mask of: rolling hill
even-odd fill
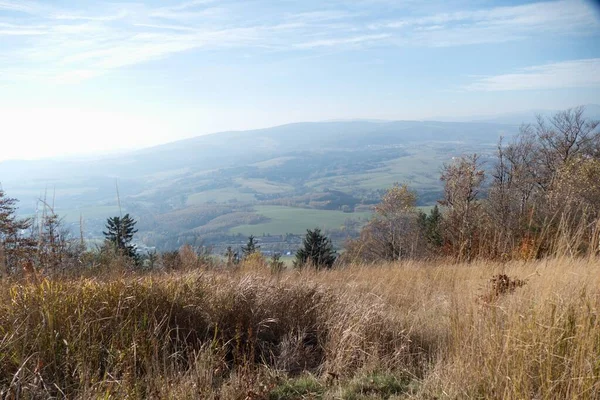
[[[39,197],[51,198],[59,214],[75,227],[82,215],[85,222],[84,232],[92,239],[100,236],[104,219],[117,213],[117,184],[122,208],[138,218],[141,238],[150,246],[173,247],[193,236],[216,245],[230,242],[235,235],[254,233],[267,235],[284,233],[282,224],[292,218],[302,218],[302,210],[314,210],[306,213],[306,221],[322,222],[322,227],[336,233],[343,221],[363,220],[371,205],[378,201],[383,190],[396,182],[407,183],[418,192],[420,206],[432,205],[440,194],[439,168],[456,155],[475,152],[482,154],[484,159],[493,152],[500,136],[511,136],[518,131],[518,125],[481,122],[389,121],[338,121],[334,122],[298,123],[258,130],[216,133],[136,151],[98,158],[30,161],[9,161],[0,163],[0,180],[9,195],[21,199],[21,213],[33,214]],[[301,234],[306,228],[306,223],[290,224],[288,234]]]

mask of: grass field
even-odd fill
[[[600,260],[555,259],[529,262],[452,264],[411,262],[370,266],[351,265],[333,271],[286,271],[273,276],[267,268],[252,264],[231,271],[198,266],[193,270],[149,273],[127,273],[114,262],[102,274],[87,278],[0,280],[0,396],[11,399],[58,398],[83,399],[246,399],[259,400],[478,399],[599,399],[600,387]],[[507,279],[490,281],[502,273]],[[497,282],[521,282],[513,286]]]
[[[268,233],[274,235],[282,235],[287,233],[300,234],[305,233],[307,229],[312,229],[316,227],[323,229],[339,229],[347,219],[365,219],[370,217],[371,213],[366,212],[354,213],[345,213],[341,211],[323,210],[277,206],[255,206],[256,212],[270,219],[268,222],[252,225],[241,225],[231,229],[230,232],[234,234],[240,233],[244,235],[260,235],[263,233]]]
[[[253,202],[256,200],[253,193],[242,193],[236,188],[231,187],[231,188],[216,189],[188,195],[186,204],[189,206],[200,205],[209,202],[226,203],[233,200],[236,200],[240,202]]]
[[[250,165],[261,169],[268,168],[276,167],[282,165],[287,161],[295,159],[297,157],[289,156],[284,156],[282,157],[278,157],[271,159],[255,163]]]
[[[236,184],[240,185],[243,188],[247,188],[255,191],[262,194],[276,194],[281,193],[288,192],[294,189],[292,186],[281,183],[272,182],[265,179],[244,179],[240,178],[235,180]]]
[[[313,180],[307,183],[307,186],[315,188],[330,188],[350,192],[358,188],[371,190],[388,188],[395,183],[404,183],[415,189],[432,189],[439,188],[439,176],[442,163],[448,161],[448,154],[435,149],[425,146],[409,155],[386,161],[382,167],[356,174],[341,175]]]

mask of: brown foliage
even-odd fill
[[[375,215],[361,230],[359,238],[346,242],[346,252],[342,257],[349,262],[364,262],[391,261],[403,258],[410,258],[419,256],[423,246],[420,239],[421,233],[417,223],[416,200],[416,194],[409,189],[407,185],[401,185],[396,184],[386,192],[381,201],[375,208]]]

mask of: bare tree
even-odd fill
[[[551,189],[558,170],[574,157],[600,157],[600,130],[596,130],[600,122],[584,118],[585,107],[578,107],[556,113],[549,118],[537,117],[537,123],[534,128],[535,136],[537,140],[536,153],[537,166],[540,186],[543,190]]]
[[[536,241],[538,247],[550,252],[550,246],[546,242],[562,228],[564,236],[572,235],[585,220],[591,224],[597,213],[596,197],[600,183],[597,164],[600,159],[600,137],[599,122],[585,119],[583,106],[557,113],[549,118],[538,117],[536,125],[522,125],[519,135],[506,146],[499,144],[498,155],[486,208],[487,214],[496,233],[497,249],[501,252],[508,252],[510,248]]]
[[[475,230],[480,207],[479,199],[480,189],[485,179],[485,175],[478,155],[474,154],[470,156],[464,156],[456,159],[450,164],[444,165],[440,179],[445,183],[444,190],[444,198],[439,203],[446,207],[445,224],[446,237],[453,250],[454,254],[460,259],[471,259],[473,255],[473,246]]]

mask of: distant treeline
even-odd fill
[[[406,185],[395,185],[382,196],[381,202],[374,207],[374,216],[359,231],[357,237],[346,241],[345,250],[336,263],[392,261],[402,259],[447,257],[458,260],[489,259],[529,259],[550,256],[596,256],[600,251],[600,139],[599,122],[585,119],[583,107],[560,112],[548,118],[539,117],[536,124],[522,126],[519,134],[507,143],[500,139],[493,164],[484,166],[478,154],[456,157],[443,167],[440,179],[444,183],[443,196],[427,215],[417,209],[417,194]],[[106,244],[93,251],[87,249],[82,231],[78,238],[67,231],[50,205],[40,199],[42,212],[34,219],[17,218],[17,201],[0,190],[0,270],[11,274],[21,267],[48,270],[58,270],[99,264],[111,255],[111,247]],[[223,208],[231,211],[227,205],[215,205],[196,214],[188,210],[171,212],[163,222],[174,229],[193,229],[211,220],[212,225],[189,233],[196,243],[199,236],[216,232],[243,222],[248,224],[261,222],[261,217],[242,210],[225,215]],[[318,196],[306,196],[307,205],[335,206],[351,212],[359,200],[342,192],[329,191]],[[116,246],[135,259],[134,265],[146,265],[151,254],[137,254],[130,243],[135,232],[132,227],[127,246]],[[107,228],[115,230],[112,237],[107,236],[107,242],[120,243],[119,216],[108,220]],[[198,258],[207,256],[207,247],[193,243],[197,248]],[[331,245],[330,231],[318,239]],[[299,253],[303,250],[298,237],[292,241]],[[179,237],[176,245],[184,246]]]

